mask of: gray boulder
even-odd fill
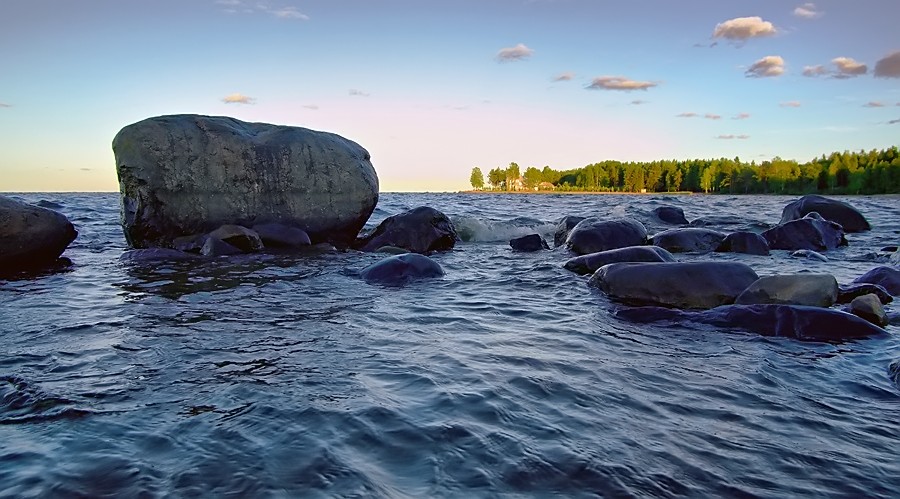
[[[374,209],[378,198],[378,180],[367,151],[356,143],[334,134],[295,127],[243,122],[232,118],[191,115],[175,115],[150,118],[123,128],[115,137],[112,144],[120,183],[122,222],[127,240],[132,247],[170,247],[174,238],[181,236],[209,232],[226,223],[248,226],[274,222],[302,228],[314,242],[326,241],[345,245],[353,240]]]
[[[525,252],[533,252],[543,250],[549,250],[550,248],[544,239],[538,234],[531,234],[510,240],[509,243],[511,247],[514,251]]]
[[[567,269],[580,275],[591,274],[606,264],[624,262],[672,262],[676,260],[670,252],[657,246],[633,246],[583,255],[569,259],[563,266]]]
[[[716,249],[717,252],[728,252],[757,255],[765,256],[770,254],[768,243],[762,236],[757,233],[748,231],[737,231],[727,235],[720,245]]]
[[[209,238],[217,239],[239,249],[241,252],[248,253],[260,251],[264,246],[259,236],[256,232],[239,225],[224,225],[208,234]]]
[[[406,249],[415,253],[450,250],[454,247],[459,238],[452,222],[445,214],[433,208],[423,206],[385,219],[372,233],[357,240],[354,247],[363,251],[374,251],[384,246],[393,246]]]
[[[873,294],[867,294],[854,298],[851,302],[848,308],[849,312],[866,320],[880,327],[886,327],[889,323],[888,319],[883,306],[881,302],[877,296]]]
[[[813,274],[805,273],[803,274],[764,276],[753,283],[736,298],[735,304],[786,304],[825,307],[829,307],[836,302],[839,291],[837,280],[830,274]]]
[[[770,249],[793,250],[805,249],[817,251],[827,251],[847,244],[843,230],[840,225],[833,222],[820,220],[810,217],[786,222],[763,232],[762,237],[766,239]]]
[[[587,218],[578,223],[570,232],[565,243],[567,249],[582,255],[631,246],[645,245],[648,235],[646,228],[636,220],[627,218],[609,221],[604,221],[597,218]]]
[[[880,285],[889,293],[895,296],[900,295],[900,271],[896,268],[888,266],[880,266],[872,269],[854,280],[853,283],[868,283]]]
[[[374,283],[390,285],[400,285],[416,279],[440,277],[445,274],[440,265],[429,257],[416,253],[406,253],[388,257],[366,267],[360,271],[360,276],[368,283]]]
[[[267,248],[280,248],[295,249],[307,247],[311,244],[310,238],[306,232],[298,228],[279,223],[256,224],[251,229],[257,233],[263,244]]]
[[[19,270],[23,268],[38,267],[53,263],[76,237],[77,233],[70,221],[62,214],[52,210],[21,202],[5,196],[0,196],[0,270]]]
[[[632,263],[613,263],[600,268],[593,275],[589,281],[590,285],[598,288],[615,300],[627,303],[644,305],[649,304],[681,308],[707,309],[721,305],[733,303],[737,296],[758,279],[758,275],[747,265],[735,262],[721,262],[704,261],[700,262]]]
[[[564,245],[571,230],[579,223],[585,219],[585,217],[575,216],[566,216],[558,222],[556,230],[554,234],[554,246],[557,247]]]
[[[683,209],[678,207],[670,206],[662,206],[653,209],[652,213],[656,218],[665,223],[675,225],[687,225],[688,221],[685,217]]]
[[[876,296],[882,304],[887,304],[893,302],[893,297],[880,285],[869,283],[851,283],[851,284],[839,286],[839,294],[836,303],[843,304],[850,303],[854,298],[868,294],[872,294]]]
[[[200,252],[203,256],[211,257],[235,255],[244,253],[241,249],[215,237],[207,237],[205,240]]]
[[[651,240],[652,244],[663,248],[673,253],[686,252],[694,252],[701,253],[714,251],[719,247],[726,238],[726,234],[711,229],[701,228],[676,228],[663,231],[653,236]]]
[[[780,225],[793,220],[801,219],[811,212],[815,212],[825,219],[840,224],[844,231],[850,233],[870,230],[870,225],[864,216],[857,210],[847,203],[817,195],[807,195],[788,204],[783,210]]]

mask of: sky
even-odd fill
[[[725,157],[761,161],[775,156],[802,161],[833,151],[885,148],[900,143],[900,0],[822,0],[812,3],[783,0],[73,0],[0,0],[0,192],[118,191],[111,141],[120,128],[152,116],[184,113],[231,116],[240,120],[298,126],[337,133],[368,149],[383,192],[468,190],[471,168],[504,168],[510,163],[563,170],[609,159],[628,161]]]

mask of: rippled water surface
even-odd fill
[[[449,214],[467,241],[436,258],[447,276],[399,287],[367,286],[353,272],[383,256],[353,252],[300,256],[255,255],[155,265],[125,264],[118,259],[125,248],[115,194],[26,194],[22,200],[56,202],[81,233],[65,254],[75,263],[68,271],[0,283],[0,496],[114,496],[368,497],[579,496],[897,496],[900,485],[900,390],[888,369],[900,359],[900,328],[891,324],[888,337],[834,344],[769,338],[706,326],[635,325],[611,317],[615,305],[561,265],[569,257],[562,249],[532,254],[513,254],[506,241],[537,230],[552,239],[553,222],[563,215],[635,216],[654,233],[665,228],[648,215],[656,205],[682,206],[689,220],[706,217],[720,230],[763,229],[776,223],[788,197],[383,194],[369,227],[385,217],[419,205],[431,205]],[[779,250],[769,257],[730,254],[678,255],[678,259],[728,259],[746,262],[762,275],[807,270],[832,273],[845,284],[886,259],[879,249],[900,243],[900,197],[847,198],[873,223],[873,232],[849,235],[850,246],[828,253],[830,262],[796,259]]]

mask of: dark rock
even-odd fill
[[[882,286],[870,283],[854,283],[852,284],[839,286],[839,293],[836,303],[843,304],[849,303],[856,297],[868,294],[876,295],[882,304],[887,304],[893,302],[893,297]]]
[[[221,256],[227,256],[244,253],[241,249],[234,246],[214,237],[207,237],[200,252],[204,256],[212,257]]]
[[[509,243],[514,251],[529,252],[539,251],[543,249],[548,250],[550,249],[545,240],[538,234],[532,234],[510,240]]]
[[[393,285],[399,285],[415,279],[439,277],[444,275],[444,271],[438,263],[426,256],[416,253],[407,253],[388,257],[366,267],[360,271],[360,275],[366,282]]]
[[[600,289],[612,298],[629,304],[650,304],[681,308],[693,308],[704,309],[734,302],[738,295],[758,279],[758,275],[747,265],[735,262],[721,262],[704,261],[700,262],[632,263],[613,263],[598,269],[590,279],[589,284]]]
[[[208,238],[208,234],[193,234],[195,235],[181,236],[173,239],[171,244],[173,249],[191,253],[200,253],[203,246]]]
[[[232,118],[191,115],[176,115],[150,118],[123,128],[113,142],[122,199],[122,219],[127,241],[134,247],[170,247],[177,236],[209,232],[224,224],[250,225],[275,222],[303,228],[314,242],[326,241],[345,244],[353,240],[374,209],[378,198],[378,180],[367,151],[355,143],[337,135],[303,128],[244,122]]]
[[[585,219],[585,217],[573,216],[566,216],[558,222],[554,237],[554,246],[557,247],[562,246],[566,241],[571,230],[580,222]]]
[[[881,302],[877,296],[873,294],[867,294],[854,298],[849,305],[849,312],[866,320],[880,327],[886,327],[889,323],[887,316]]]
[[[209,234],[210,238],[218,239],[236,248],[245,253],[257,252],[263,248],[263,244],[258,234],[254,231],[245,227],[237,225],[223,225]]]
[[[817,195],[808,195],[788,204],[783,210],[780,224],[784,224],[792,220],[800,219],[811,212],[815,212],[825,219],[841,225],[844,231],[849,233],[870,230],[870,225],[863,215],[847,203]]]
[[[889,266],[880,266],[872,269],[863,275],[855,279],[852,283],[868,283],[880,285],[889,293],[895,296],[900,295],[900,270]]]
[[[258,235],[265,247],[270,248],[292,248],[294,249],[308,246],[312,243],[307,233],[301,229],[279,223],[256,224],[252,228]]]
[[[564,264],[565,268],[578,274],[591,274],[601,267],[610,263],[629,262],[675,262],[674,256],[666,250],[657,246],[632,246],[600,252],[587,254],[572,258]]]
[[[653,209],[652,214],[661,221],[668,224],[681,225],[687,225],[688,222],[684,215],[683,209],[678,207],[670,206],[662,206]]]
[[[892,253],[897,252],[898,250],[898,246],[887,246],[880,249],[881,252]]]
[[[803,340],[826,341],[837,341],[885,335],[885,330],[852,314],[832,309],[797,305],[759,304],[757,305],[726,305],[703,311],[693,312],[652,307],[643,307],[619,310],[615,313],[617,317],[633,322],[646,323],[663,321],[679,323],[684,322],[695,322],[708,324],[721,328],[731,328],[744,330],[767,336],[789,337]]]
[[[403,248],[415,253],[425,253],[452,249],[459,238],[452,222],[445,214],[433,208],[423,206],[387,218],[370,234],[357,240],[355,247],[363,251],[373,251],[384,246],[393,246]]]
[[[174,249],[164,248],[149,248],[145,249],[136,249],[125,251],[119,258],[120,261],[130,263],[139,263],[165,261],[178,261],[197,260],[201,258],[198,255]]]
[[[395,246],[383,246],[373,251],[376,253],[381,253],[398,255],[401,254],[409,253],[410,251],[404,248],[400,248]]]
[[[717,227],[721,228],[728,227],[738,227],[747,225],[748,220],[744,217],[729,215],[712,215],[710,216],[704,216],[691,221],[689,225],[692,227]]]
[[[802,273],[804,274],[764,276],[753,283],[736,298],[735,304],[787,304],[825,307],[829,307],[836,302],[838,295],[838,285],[836,280],[831,274],[818,274]]]
[[[829,261],[828,257],[822,254],[812,250],[802,249],[791,252],[790,256],[796,258],[805,258],[809,260],[815,260],[825,262]]]
[[[722,243],[726,237],[726,234],[714,230],[702,228],[678,228],[667,230],[654,235],[651,240],[652,244],[663,248],[673,253],[686,252],[710,252],[716,250]]]
[[[716,249],[717,252],[730,252],[765,256],[770,254],[768,243],[760,234],[748,231],[737,231],[727,235],[720,245]]]
[[[21,202],[5,196],[0,196],[0,270],[17,270],[22,268],[39,267],[56,263],[58,258],[78,234],[70,221],[63,215],[55,211]]]
[[[647,238],[647,229],[639,222],[629,218],[609,221],[605,221],[595,218],[587,218],[578,223],[570,232],[565,243],[567,249],[582,255],[631,246],[645,245]]]
[[[761,237],[765,238],[771,249],[793,250],[806,249],[818,251],[826,251],[847,244],[841,226],[833,222],[823,221],[812,218],[802,218],[797,220],[793,220],[777,226],[763,232]]]

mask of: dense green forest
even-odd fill
[[[734,194],[803,194],[812,193],[835,194],[871,194],[900,193],[900,152],[896,146],[881,150],[834,153],[802,163],[777,157],[760,163],[743,161],[739,158],[729,159],[665,160],[649,162],[624,162],[609,160],[570,170],[556,170],[547,165],[540,169],[533,166],[522,171],[517,163],[511,163],[505,168],[490,169],[486,179],[479,166],[472,169],[470,181],[474,189],[509,191],[529,190],[604,192],[670,192],[681,191]]]

